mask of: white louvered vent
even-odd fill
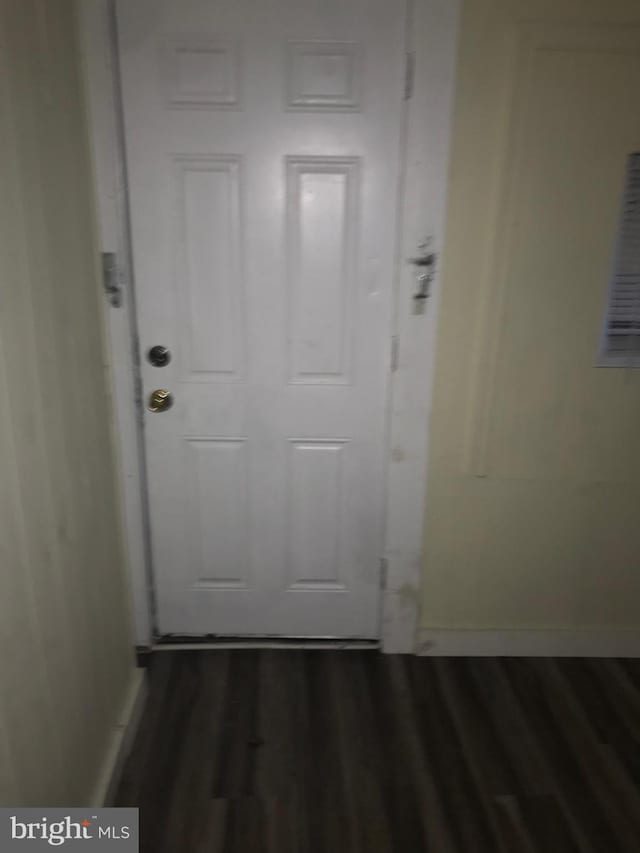
[[[602,364],[606,366],[640,366],[640,151],[629,155],[627,166],[624,196],[617,238],[602,347]]]

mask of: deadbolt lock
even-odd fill
[[[165,347],[161,345],[155,345],[150,348],[147,354],[148,361],[155,367],[164,367],[169,364],[171,357],[170,351]]]
[[[156,413],[164,412],[171,408],[173,404],[173,396],[170,391],[163,389],[155,389],[149,396],[147,408],[149,412]]]

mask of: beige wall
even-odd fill
[[[135,679],[115,493],[109,402],[107,396],[86,135],[71,0],[0,0],[0,805],[81,805],[94,799],[113,744],[114,728]]]
[[[640,5],[621,0],[466,0],[462,20],[446,246],[430,452],[422,621],[424,628],[640,628],[640,370],[595,368],[627,153],[640,150]]]

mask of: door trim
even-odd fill
[[[421,607],[424,566],[424,535],[430,412],[433,388],[437,318],[439,313],[442,252],[444,237],[459,9],[460,0],[414,0],[409,8],[406,44],[412,57],[409,66],[413,75],[412,94],[407,102],[402,159],[404,169],[400,211],[394,333],[397,352],[391,386],[385,542],[386,577],[381,632],[383,651],[391,653],[415,652]],[[435,273],[423,314],[415,315],[416,267],[407,260],[416,255],[424,238],[430,238],[428,251],[436,254]]]
[[[403,134],[393,334],[390,346],[394,369],[391,376],[388,420],[387,489],[382,607],[380,636],[383,652],[415,652],[420,611],[429,416],[434,372],[436,321],[439,303],[440,271],[437,267],[424,314],[414,315],[415,267],[408,262],[426,236],[431,238],[430,250],[442,255],[454,80],[459,0],[409,0],[407,22],[408,71],[414,79],[408,82]],[[106,307],[106,321],[110,345],[110,364],[123,527],[130,578],[136,644],[150,647],[155,639],[153,594],[144,455],[139,409],[138,351],[126,192],[126,173],[118,79],[114,0],[75,0],[82,48],[95,178],[97,214],[102,251],[118,254],[123,296],[119,307]]]
[[[94,173],[95,201],[101,252],[115,253],[121,302],[116,308],[105,295],[105,321],[108,339],[107,355],[113,405],[114,429],[122,529],[130,584],[131,610],[136,645],[144,647],[152,645],[154,634],[154,610],[143,437],[138,403],[140,392],[138,351],[128,216],[123,130],[119,91],[115,29],[115,8],[112,0],[76,0],[75,6],[79,40],[81,45],[90,141]]]

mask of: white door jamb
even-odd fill
[[[434,368],[436,328],[440,298],[440,261],[443,246],[452,113],[459,4],[458,0],[413,0],[407,29],[408,73],[405,124],[401,218],[399,227],[394,356],[390,409],[390,447],[388,457],[386,528],[385,535],[385,587],[383,596],[382,647],[387,653],[410,653],[415,651],[421,604],[428,438]],[[429,240],[428,251],[436,254],[435,274],[428,299],[423,302],[423,313],[414,313],[417,269],[407,260],[419,254],[419,245]]]
[[[153,593],[146,498],[143,439],[139,414],[140,394],[134,295],[132,274],[123,134],[118,79],[114,8],[111,0],[76,0],[76,17],[80,43],[83,49],[84,78],[95,183],[97,220],[102,252],[115,254],[120,305],[114,306],[107,301],[105,309],[114,421],[114,443],[118,462],[123,536],[130,581],[132,617],[136,644],[142,647],[151,646],[154,636]]]

